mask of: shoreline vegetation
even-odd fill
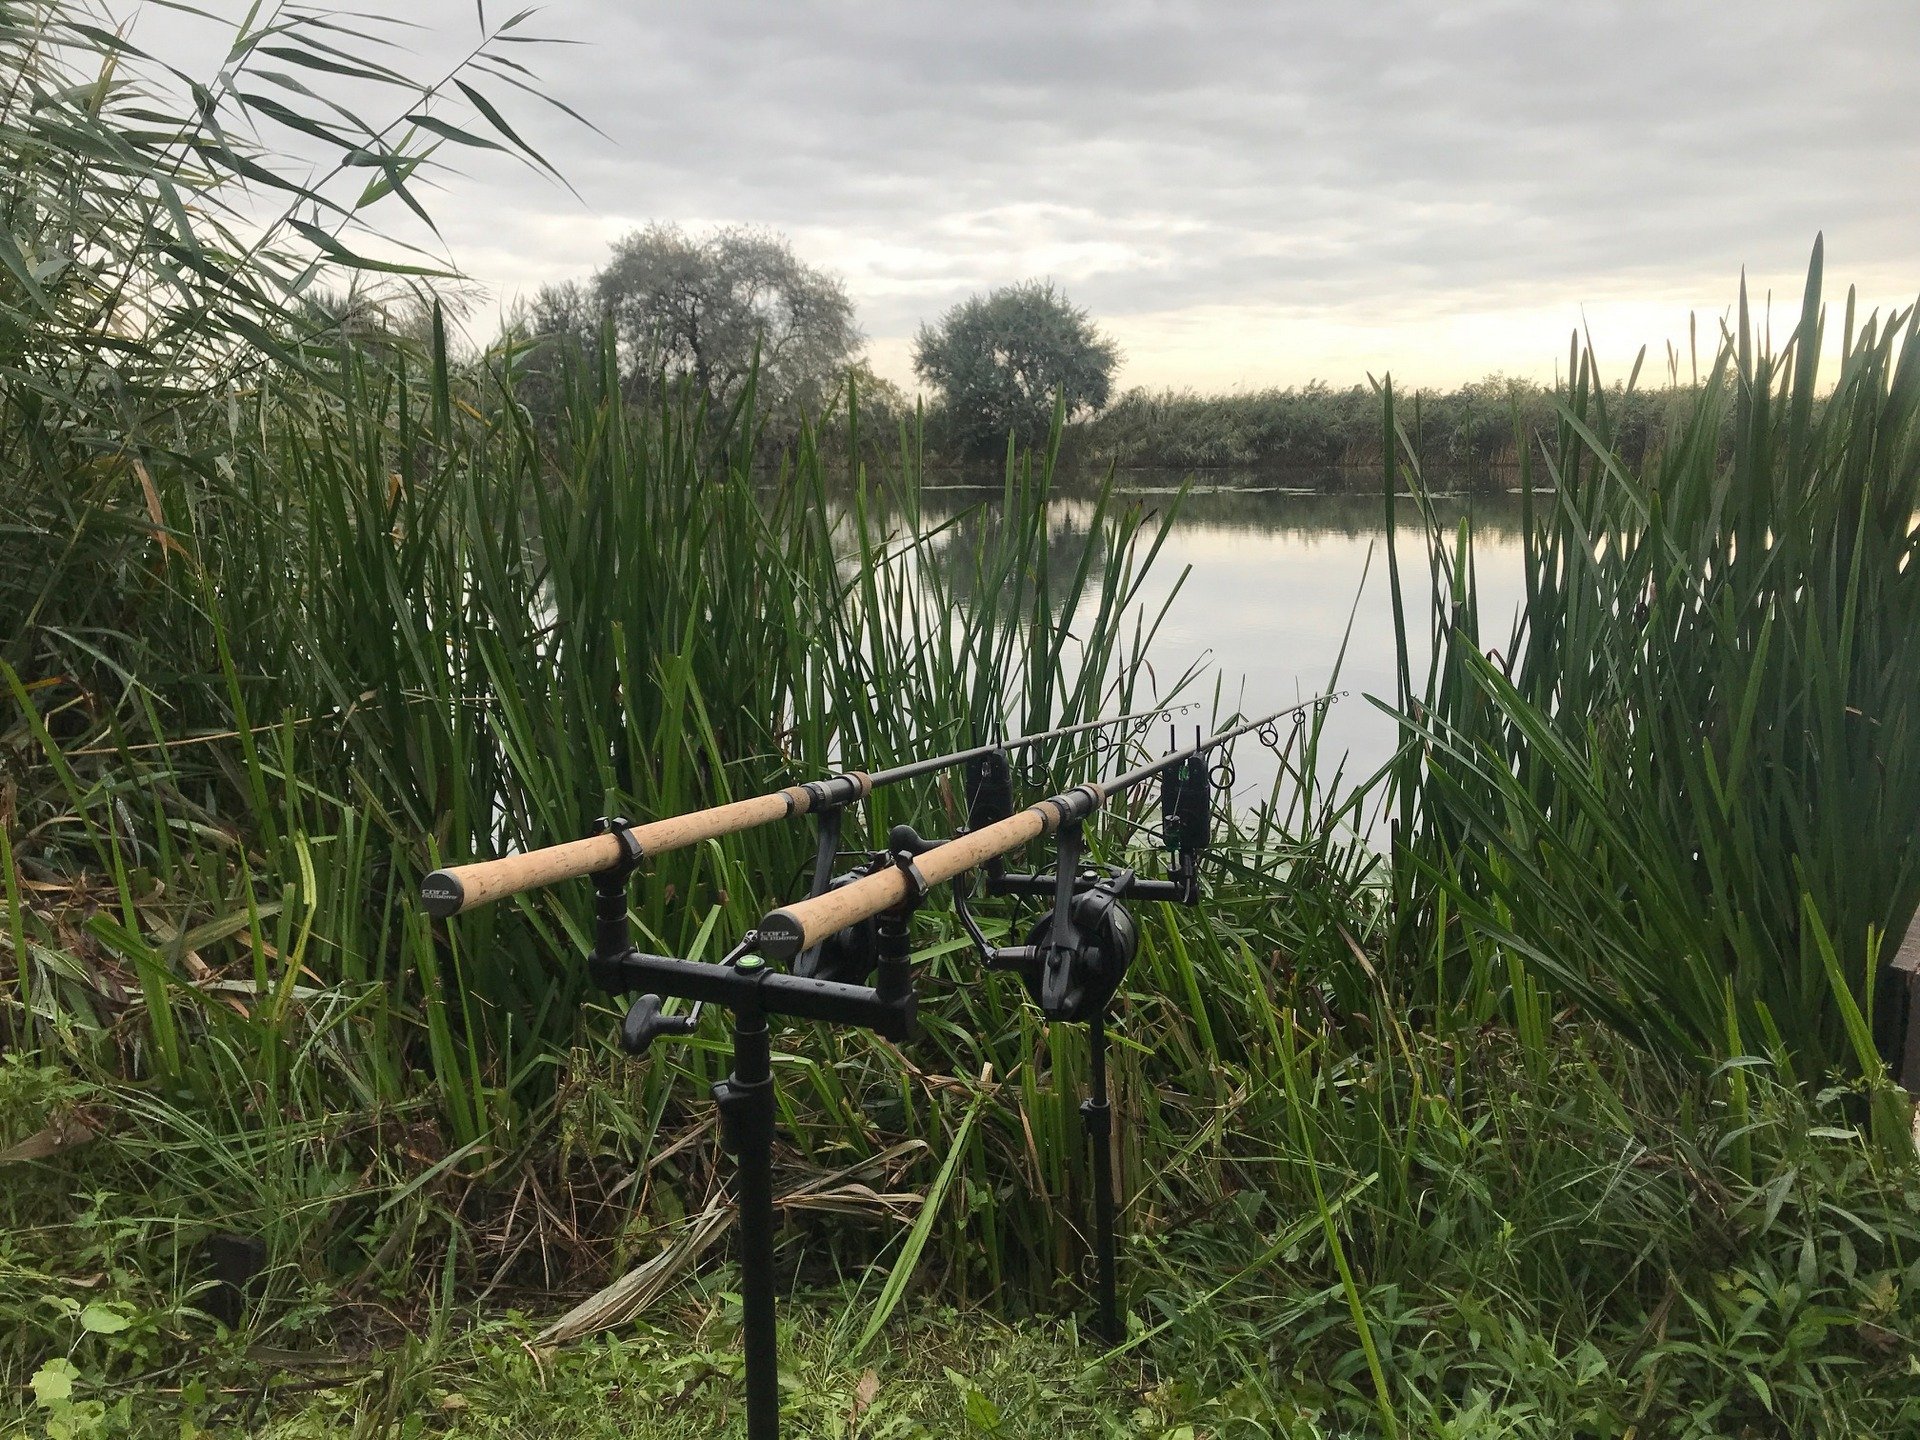
[[[1289,751],[1300,784],[1223,835],[1209,904],[1194,915],[1141,906],[1142,956],[1124,989],[1115,1054],[1132,1344],[1109,1359],[1076,1331],[1088,1163],[1073,1110],[1079,1044],[967,969],[944,904],[921,919],[930,1037],[912,1050],[800,1027],[781,1039],[783,1276],[798,1359],[788,1405],[802,1427],[861,1412],[914,1433],[1541,1435],[1897,1433],[1916,1419],[1920,1187],[1903,1101],[1863,1032],[1877,936],[1914,909],[1912,859],[1881,840],[1916,801],[1905,528],[1915,500],[1912,366],[1900,326],[1863,336],[1819,425],[1805,428],[1793,355],[1735,360],[1654,477],[1634,479],[1608,447],[1604,391],[1563,394],[1559,494],[1526,530],[1533,602],[1517,638],[1476,636],[1469,531],[1431,517],[1432,568],[1393,559],[1406,625],[1435,627],[1432,673],[1402,673],[1405,748],[1382,777],[1343,777],[1311,729]],[[1138,705],[1134,602],[1165,521],[1108,495],[1072,554],[1052,553],[1047,456],[1023,457],[963,550],[920,528],[914,464],[855,483],[872,501],[830,521],[833,466],[803,443],[774,491],[694,412],[629,407],[611,367],[571,374],[563,427],[545,442],[435,345],[422,365],[340,354],[343,407],[274,401],[214,473],[155,456],[156,532],[141,493],[39,612],[89,620],[40,626],[8,663],[5,1025],[5,1379],[29,1433],[362,1432],[727,1434],[736,1425],[732,1268],[716,1242],[727,1171],[702,1100],[723,1059],[712,1042],[620,1057],[608,1009],[583,997],[584,886],[535,893],[451,927],[426,924],[412,892],[434,862],[570,835],[588,813],[668,814],[824,769],[834,753],[900,757],[969,733],[1009,704],[1028,725]],[[636,922],[667,951],[703,954],[806,866],[807,837],[774,828],[660,862],[638,893]],[[1756,506],[1804,516],[1806,542],[1756,568],[1727,563]],[[1353,839],[1354,812],[1383,798],[1403,821],[1383,852]],[[938,788],[875,806],[873,828],[944,813]],[[1402,445],[1383,486],[1429,513]],[[1151,864],[1124,829],[1100,834],[1096,853]],[[682,636],[635,669],[625,635]],[[1630,523],[1657,491],[1674,517],[1663,533]],[[1061,615],[1078,614],[1076,666],[1060,666]],[[639,1266],[644,1301],[595,1291]],[[1055,754],[1048,787],[1076,779],[1086,757]],[[255,1258],[236,1283],[216,1258],[235,1243]],[[896,1349],[860,1343],[879,1304]],[[1728,471],[1717,438],[1729,424],[1749,441]],[[1534,648],[1513,682],[1487,657]],[[1821,764],[1794,749],[1838,726]],[[769,638],[746,666],[731,635]]]
[[[611,355],[629,400],[652,405],[675,393],[725,415],[748,405],[757,418],[752,444],[763,465],[774,469],[806,428],[832,453],[845,446],[848,436],[825,417],[857,410],[869,442],[865,457],[884,465],[892,448],[909,448],[922,468],[998,477],[1013,451],[1052,447],[1066,472],[1272,470],[1377,476],[1385,460],[1377,385],[1313,383],[1222,394],[1176,389],[1114,391],[1120,348],[1051,281],[1023,281],[970,297],[917,329],[913,364],[920,395],[873,373],[843,279],[801,261],[786,238],[770,230],[727,225],[698,236],[657,222],[615,241],[606,263],[587,278],[543,287],[508,318],[498,343],[513,356],[517,393],[539,424],[551,423],[564,369]],[[1496,483],[1557,430],[1556,386],[1496,374],[1446,390],[1404,394],[1400,408],[1402,439],[1425,474],[1479,488]],[[1607,390],[1616,450],[1629,464],[1646,464],[1671,427],[1693,412],[1701,359],[1668,354],[1665,388],[1641,387],[1640,367]],[[419,330],[402,312],[384,323]],[[1576,342],[1566,365],[1586,363]]]
[[[1067,470],[1092,472],[1149,470],[1204,475],[1217,472],[1309,474],[1340,488],[1377,488],[1383,464],[1379,393],[1370,385],[1314,384],[1223,395],[1177,390],[1123,392],[1097,414],[1067,422],[1061,430],[1060,456]],[[1453,482],[1467,488],[1505,488],[1518,484],[1523,454],[1553,436],[1558,426],[1555,388],[1528,381],[1494,376],[1453,390],[1401,396],[1399,411],[1407,445],[1430,482]],[[1691,386],[1645,391],[1615,384],[1608,398],[1618,418],[1617,449],[1624,462],[1639,467],[1656,452],[1668,428],[1692,409]],[[938,403],[928,406],[921,423],[929,470],[991,473],[999,464],[967,458],[951,441]],[[900,396],[886,396],[864,423],[915,423]]]
[[[492,106],[408,81],[339,13],[244,32],[206,97],[227,137],[256,133],[251,65],[336,74],[344,51],[430,125],[348,133],[333,107],[283,86],[304,135],[337,137],[343,179],[155,111],[142,58],[73,4],[0,12],[0,50],[25,78],[0,98],[12,238],[27,266],[0,277],[0,880],[0,1431],[42,1438],[739,1436],[738,1273],[724,1240],[730,1171],[708,1104],[726,1049],[711,1032],[632,1062],[581,972],[592,920],[587,886],[553,886],[441,925],[416,900],[437,864],[574,838],[596,815],[669,816],[815,775],[1180,698],[1218,710],[1221,676],[1147,674],[1168,505],[1058,489],[1066,435],[1013,447],[996,502],[933,519],[920,444],[865,411],[797,425],[768,485],[750,371],[731,409],[663,388],[639,401],[613,346],[543,372],[537,418],[514,345],[462,358],[433,307],[417,335],[353,336],[307,285],[326,266],[393,278],[306,214],[364,211],[414,187],[447,129],[524,151]],[[1526,605],[1510,631],[1479,615],[1472,520],[1431,497],[1426,407],[1382,387],[1372,413],[1389,540],[1399,749],[1378,774],[1349,774],[1315,723],[1283,738],[1289,782],[1253,812],[1222,817],[1202,908],[1143,905],[1111,1054],[1128,1342],[1108,1352],[1082,1330],[1090,1162],[1078,1112],[1085,1037],[1042,1025],[1018,986],[977,972],[945,896],[915,920],[925,1037],[912,1046],[794,1026],[774,1043],[785,1401],[795,1435],[1263,1440],[1742,1440],[1920,1433],[1920,1185],[1911,1106],[1878,1053],[1882,962],[1920,907],[1920,351],[1913,314],[1845,317],[1837,372],[1820,374],[1825,282],[1816,245],[1799,325],[1776,351],[1739,318],[1697,385],[1660,393],[1660,443],[1636,449],[1641,401],[1601,383],[1580,349],[1519,456]],[[661,857],[635,889],[632,921],[650,949],[711,959],[808,873],[811,836],[770,826]],[[928,780],[877,794],[865,833],[962,823],[953,790]],[[1143,810],[1094,831],[1096,858],[1157,866]],[[267,238],[235,227],[262,172],[299,194]],[[1031,794],[1084,780],[1100,758],[1070,744],[1041,755]],[[1131,446],[1158,413],[1145,401],[1101,443]],[[1378,848],[1359,839],[1369,810],[1392,818]],[[1031,920],[995,911],[996,941]]]

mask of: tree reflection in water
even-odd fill
[[[1321,752],[1329,763],[1344,752],[1349,777],[1365,776],[1388,758],[1396,741],[1393,720],[1364,698],[1394,694],[1392,617],[1385,581],[1385,507],[1375,480],[1354,473],[1208,476],[1180,494],[1181,476],[1127,471],[1117,479],[1115,502],[1175,517],[1140,600],[1150,615],[1171,598],[1164,621],[1146,651],[1141,698],[1163,690],[1193,666],[1205,669],[1201,693],[1211,700],[1217,680],[1223,706],[1280,704],[1324,690],[1340,665],[1340,685],[1353,696],[1329,715]],[[970,607],[979,558],[992,548],[1001,523],[1002,490],[978,484],[926,484],[920,491],[918,524],[932,538],[921,552],[925,563],[941,566],[945,603]],[[1519,551],[1521,507],[1518,495],[1500,492],[1436,497],[1435,518],[1450,529],[1465,519],[1475,529],[1484,623],[1505,619],[1521,598]],[[1076,617],[1062,612],[1083,558],[1090,567],[1086,594],[1099,591],[1100,556],[1087,554],[1097,481],[1057,480],[1047,516],[1046,591],[1054,622],[1073,627]],[[1275,758],[1249,744],[1236,760],[1237,796],[1247,805],[1265,797],[1279,772]],[[1412,505],[1398,506],[1400,554],[1411,594],[1423,593],[1416,567],[1426,562],[1425,537]],[[873,516],[888,527],[904,528],[909,518],[896,508]],[[1423,667],[1427,657],[1417,648],[1410,660]]]

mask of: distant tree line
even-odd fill
[[[852,395],[883,429],[914,410],[906,393],[871,372],[843,280],[798,259],[785,237],[752,227],[726,227],[695,237],[675,226],[655,224],[617,241],[607,264],[585,280],[544,287],[510,320],[506,337],[515,356],[520,397],[537,416],[558,408],[564,368],[612,344],[625,390],[636,403],[676,389],[718,410],[740,405],[752,384],[756,409],[776,441],[786,439],[802,419],[830,413]],[[971,297],[919,329],[914,369],[934,394],[942,449],[958,460],[998,456],[1009,440],[1028,446],[1046,439],[1058,404],[1072,421],[1098,414],[1110,398],[1119,349],[1050,283],[1035,280]]]
[[[1102,412],[1071,428],[1064,441],[1079,462],[1128,468],[1209,469],[1316,469],[1378,466],[1384,450],[1382,399],[1370,384],[1336,388],[1317,381],[1303,386],[1209,395],[1186,391],[1127,390]],[[1498,480],[1519,461],[1518,446],[1552,434],[1560,422],[1552,386],[1495,375],[1445,391],[1397,391],[1396,425],[1424,466],[1459,477]],[[1637,464],[1666,433],[1680,391],[1629,390],[1617,385],[1605,396],[1620,452]]]
[[[727,410],[745,401],[749,384],[769,449],[789,441],[803,420],[830,418],[856,395],[864,430],[881,437],[910,422],[922,439],[929,464],[957,467],[996,463],[1011,442],[1023,448],[1043,443],[1059,413],[1064,454],[1082,465],[1175,469],[1315,469],[1377,465],[1382,457],[1381,404],[1371,386],[1309,385],[1210,395],[1181,390],[1112,392],[1119,348],[1050,281],[1028,281],[969,297],[917,331],[913,368],[929,394],[921,402],[871,371],[844,281],[797,258],[785,237],[760,228],[726,227],[695,237],[672,225],[652,225],[617,242],[606,264],[587,279],[544,288],[510,322],[522,399],[537,416],[558,407],[563,365],[611,343],[627,394],[638,403],[678,390],[711,407]],[[1518,447],[1559,424],[1552,388],[1495,374],[1449,391],[1402,394],[1397,419],[1424,465],[1458,477],[1498,480],[1518,458]],[[1674,392],[1616,390],[1610,403],[1623,450],[1637,462],[1665,430]]]

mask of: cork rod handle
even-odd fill
[[[421,885],[425,908],[434,916],[448,917],[533,888],[606,870],[620,862],[623,851],[616,834],[607,833],[505,857],[435,870]],[[814,807],[815,789],[797,784],[782,790],[632,827],[625,832],[643,856],[656,855],[808,812]],[[860,771],[846,775],[858,800],[870,793],[871,779]]]
[[[772,912],[758,926],[760,949],[772,959],[785,960],[839,931],[898,906],[909,897],[909,881],[898,868],[890,868]],[[1057,829],[1066,813],[1057,799],[1048,800],[917,856],[916,865],[928,886],[940,884]],[[1105,799],[1097,785],[1080,787],[1090,797],[1078,807],[1084,815]]]

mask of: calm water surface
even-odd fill
[[[1322,742],[1323,774],[1330,758],[1344,756],[1348,780],[1365,777],[1389,759],[1395,742],[1395,722],[1367,697],[1395,703],[1395,637],[1387,570],[1385,510],[1379,493],[1334,493],[1278,487],[1269,482],[1195,487],[1182,501],[1142,594],[1149,613],[1169,604],[1146,658],[1162,688],[1193,666],[1205,675],[1196,693],[1210,700],[1217,677],[1227,709],[1268,710],[1321,692],[1334,680],[1348,694],[1330,714]],[[1509,632],[1523,596],[1518,497],[1498,494],[1439,500],[1436,509],[1451,531],[1465,517],[1473,523],[1483,632],[1494,645]],[[1421,524],[1409,501],[1398,506],[1398,545],[1418,682],[1427,661],[1428,550]],[[1244,805],[1268,794],[1278,763],[1250,738],[1235,756],[1236,796]],[[1123,495],[1153,505],[1172,505],[1179,477],[1122,478]],[[993,499],[987,492],[956,487],[927,494],[927,511],[937,519]],[[1055,501],[1060,529],[1084,528],[1089,506]]]

